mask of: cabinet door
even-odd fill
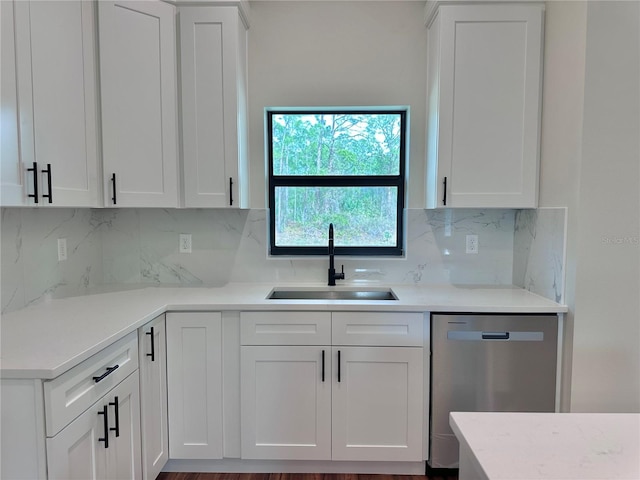
[[[99,1],[100,71],[102,111],[105,206],[176,207],[178,203],[177,110],[175,35],[175,7],[160,1]]]
[[[167,364],[169,420],[169,438],[170,458],[175,459],[222,459],[223,448],[222,437],[222,374],[221,313],[167,313]]]
[[[105,446],[104,441],[98,441],[109,434],[108,430],[109,426],[105,424],[103,411],[106,401],[96,403],[55,436],[46,440],[47,450],[48,480],[54,480],[58,479],[65,480],[91,480],[110,479],[107,460],[109,451]],[[109,438],[110,446],[113,439]]]
[[[141,431],[142,441],[143,479],[148,480],[154,480],[168,460],[168,424],[167,401],[165,316],[162,315],[140,329],[138,338],[140,358]]]
[[[39,167],[40,196],[39,204],[61,206],[98,206],[98,192],[97,105],[94,26],[95,18],[94,3],[82,1],[34,1],[30,2],[16,2],[16,46],[18,54],[18,89],[19,93],[22,161],[28,163],[37,160]]]
[[[531,208],[537,206],[542,62],[542,6],[517,5],[513,6],[494,5],[454,6],[440,6],[438,15],[429,28],[429,91],[428,176],[429,182],[428,207],[490,207]]]
[[[95,51],[94,3],[81,1],[3,2],[2,89],[2,143],[3,205],[99,206],[97,122],[97,105]],[[28,176],[28,192],[21,187]],[[39,167],[29,172],[35,161]],[[38,184],[37,195],[34,181]]]
[[[109,474],[109,479],[118,480],[142,480],[141,438],[140,433],[140,410],[139,377],[137,370],[112,390],[105,397],[108,408],[110,429],[110,445],[107,451]]]
[[[373,461],[422,461],[423,376],[422,348],[406,347],[333,347],[332,357],[334,362],[332,381],[332,460]]]
[[[241,351],[241,377],[242,459],[253,459],[331,460],[331,369],[330,348],[319,346],[242,346]]]
[[[180,7],[180,20],[182,100],[182,129],[185,207],[242,207],[244,188],[243,167],[246,163],[246,30],[239,17],[237,7]]]
[[[1,66],[0,71],[0,199],[0,206],[14,206],[27,204],[27,192],[25,186],[26,170],[23,169],[19,152],[18,108],[16,74],[16,59],[14,17],[14,1],[0,1],[0,46],[1,50],[0,55]],[[30,173],[29,177],[32,182],[33,178]]]

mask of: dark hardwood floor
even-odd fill
[[[245,473],[241,474],[237,473],[161,473],[156,480],[457,480],[457,476],[452,474],[448,475],[415,476],[401,475],[382,475],[360,474],[303,474],[281,473]]]

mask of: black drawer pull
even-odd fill
[[[230,201],[229,205],[232,206],[233,204],[233,180],[231,176],[229,179],[229,197]]]
[[[341,353],[339,349],[338,351],[338,362],[337,377],[337,381],[340,382],[341,382]]]
[[[109,375],[119,368],[119,364],[112,367],[107,367],[106,372],[100,376],[95,376],[94,375],[93,380],[97,383],[101,381]]]
[[[325,350],[322,350],[322,382],[325,382]]]
[[[98,438],[99,443],[100,442],[104,442],[105,449],[109,447],[109,438],[108,415],[108,408],[105,404],[102,411],[97,411],[98,415],[103,415],[104,437],[102,438]]]
[[[149,332],[146,332],[146,335],[150,335],[151,339],[151,353],[147,353],[146,356],[151,357],[151,361],[153,362],[155,361],[155,357],[154,336],[154,327],[151,327]]]
[[[119,438],[119,401],[118,396],[114,396],[114,402],[109,402],[109,406],[114,406],[115,422],[115,427],[112,427],[108,429],[111,431],[115,431],[115,436]]]

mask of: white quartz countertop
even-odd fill
[[[447,285],[439,286],[390,286],[398,297],[398,301],[294,300],[266,300],[267,296],[276,285],[238,283],[216,288],[145,288],[54,300],[3,315],[0,327],[0,374],[2,378],[54,378],[155,317],[168,311],[319,310],[344,311],[390,311],[480,313],[552,313],[567,312],[567,307],[516,287],[466,286]],[[381,288],[368,285],[351,285],[337,288]],[[296,287],[321,287],[322,285],[303,284]],[[278,288],[290,288],[295,286],[278,284]]]
[[[461,465],[460,480],[467,473],[469,478],[478,480],[640,480],[640,414],[604,413],[503,413],[451,412],[450,424],[461,445]],[[463,472],[464,455],[473,471]]]

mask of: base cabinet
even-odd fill
[[[377,461],[421,461],[423,457],[423,381],[422,314],[334,313],[324,321],[330,322],[333,340],[321,332],[328,331],[321,319],[307,318],[303,312],[242,312],[242,333],[241,362],[242,382],[241,387],[242,459]],[[304,337],[304,331],[310,344],[325,340],[326,345],[288,345]],[[398,331],[411,333],[402,338]],[[384,346],[386,341],[394,346]]]
[[[171,459],[219,459],[223,457],[222,411],[222,321],[220,312],[167,313],[167,374],[169,430],[169,451]]]
[[[154,480],[161,471],[168,459],[168,440],[167,385],[165,315],[162,315],[138,330],[141,410],[142,467],[144,480]]]
[[[47,438],[48,480],[61,479],[95,480],[102,479],[142,479],[140,442],[139,380],[137,371],[128,377],[90,408],[72,422],[53,438]]]
[[[422,399],[423,389],[422,366],[422,348],[386,347],[333,347],[334,370],[332,385],[332,460],[374,461],[415,461],[422,459]]]
[[[261,459],[317,460],[331,460],[331,347],[313,346],[242,346],[241,351],[241,378],[242,458]]]

